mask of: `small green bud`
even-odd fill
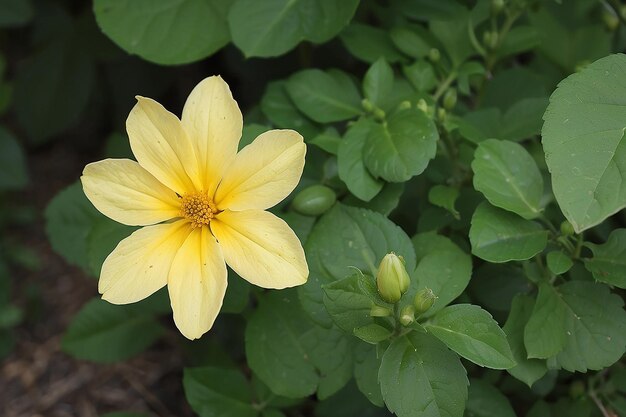
[[[497,32],[485,31],[483,35],[483,43],[486,47],[490,49],[494,49],[497,45],[498,41],[498,34]]]
[[[384,257],[379,266],[376,278],[378,292],[385,301],[392,303],[399,301],[402,295],[408,290],[410,283],[410,278],[401,259],[395,253],[391,252]]]
[[[391,310],[385,307],[375,305],[371,307],[370,314],[371,317],[386,317],[392,314]]]
[[[428,55],[429,59],[433,62],[437,62],[439,61],[441,56],[440,51],[436,48],[431,48]]]
[[[386,115],[386,114],[383,110],[379,108],[375,108],[373,112],[374,117],[380,120],[384,120]]]
[[[404,100],[398,105],[398,109],[401,110],[403,110],[410,109],[412,106],[411,102],[407,100]]]
[[[430,288],[425,288],[417,292],[414,301],[415,312],[419,315],[424,313],[431,308],[437,298],[433,292]]]
[[[492,0],[491,3],[491,8],[492,12],[494,15],[498,15],[502,10],[504,8],[505,2],[504,0]]]
[[[585,395],[586,390],[584,381],[580,380],[575,380],[570,384],[569,388],[569,392],[570,398],[575,399],[577,399]]]
[[[447,115],[446,109],[439,107],[437,110],[437,117],[439,121],[444,122]]]
[[[427,114],[428,114],[428,106],[425,100],[423,99],[419,99],[419,100],[417,103],[417,108],[423,112]]]
[[[561,223],[560,227],[560,231],[562,235],[566,236],[570,236],[574,235],[575,231],[573,227],[569,221],[566,220]]]
[[[443,100],[443,105],[446,110],[450,110],[454,108],[456,104],[457,100],[457,92],[455,88],[449,88],[444,95]]]
[[[326,186],[317,184],[310,186],[304,189],[297,194],[292,203],[292,207],[298,212],[307,216],[317,216],[322,214],[335,204],[336,200],[336,195],[333,190]]]
[[[607,12],[603,12],[603,20],[606,27],[609,31],[615,31],[619,26],[619,19],[615,14]]]
[[[365,98],[363,100],[362,98],[361,104],[364,110],[369,113],[373,112],[375,108],[374,106],[369,99]]]
[[[413,306],[409,305],[407,305],[401,311],[399,320],[400,322],[403,326],[407,326],[411,324],[415,321],[415,310]]]

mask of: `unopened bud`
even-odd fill
[[[374,106],[369,99],[365,98],[361,101],[361,104],[364,110],[369,113],[373,112],[375,107]]]
[[[417,103],[417,108],[423,112],[427,114],[428,112],[428,106],[425,100],[423,99],[419,99],[419,100]]]
[[[498,15],[502,10],[503,9],[505,4],[504,0],[492,0],[491,3],[491,8],[492,12],[494,15]]]
[[[400,110],[404,110],[412,108],[410,107],[412,106],[410,101],[406,100],[404,100],[398,105],[398,109]]]
[[[428,55],[429,59],[433,62],[437,62],[440,60],[441,54],[440,56],[440,51],[436,48],[431,48]]]
[[[447,113],[445,108],[439,107],[437,110],[437,116],[438,120],[442,122],[445,121],[445,120]]]
[[[449,88],[444,95],[443,100],[443,105],[446,110],[450,110],[454,108],[456,104],[457,100],[457,92],[455,88]]]
[[[561,234],[565,236],[569,236],[574,235],[575,231],[573,227],[569,221],[566,220],[562,222],[560,226],[560,230]]]
[[[410,283],[410,279],[406,269],[402,258],[391,252],[384,257],[379,266],[376,279],[378,291],[382,298],[386,301],[392,303],[399,301],[402,295],[408,290]]]
[[[384,111],[383,110],[379,108],[375,108],[373,112],[374,117],[380,120],[384,120],[386,115]]]
[[[414,301],[415,312],[419,315],[424,313],[431,308],[435,301],[436,297],[432,290],[429,288],[425,288],[417,292]]]
[[[371,307],[370,314],[371,317],[386,317],[390,315],[391,315],[391,310],[385,307],[375,305]]]
[[[415,321],[415,310],[413,306],[409,305],[406,305],[402,310],[399,318],[400,322],[403,326],[407,326],[411,324]]]

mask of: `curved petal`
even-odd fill
[[[203,189],[212,195],[223,174],[224,169],[229,166],[235,157],[242,132],[243,122],[242,114],[225,81],[220,76],[213,76],[204,79],[192,90],[184,106],[182,116],[182,124],[190,138],[195,150],[202,175],[203,183]]]
[[[137,96],[138,103],[133,107],[126,121],[126,126],[130,141],[131,148],[140,165],[147,170],[165,185],[180,194],[196,191],[201,184],[198,172],[199,168],[192,144],[181,124],[180,120],[157,102],[151,99]]]
[[[168,288],[175,324],[184,336],[191,340],[199,338],[211,328],[221,308],[227,285],[227,271],[222,253],[215,239],[206,226],[194,229],[189,235],[176,255],[171,268],[168,280]]]
[[[246,211],[225,211],[219,214],[211,223],[211,229],[218,241],[228,265],[239,275],[251,283],[261,287],[280,289],[305,284],[309,272],[302,246],[296,235],[283,220],[268,212],[259,210],[248,210]]]
[[[256,209],[263,210],[275,205],[288,196],[298,183],[302,174],[305,162],[306,146],[301,135],[293,130],[271,130],[260,135],[252,143],[241,150],[236,156],[235,160],[226,172],[216,192],[215,201],[220,209],[238,210]]]
[[[176,222],[145,227],[136,231],[127,238],[121,241],[104,262],[101,272],[98,289],[103,299],[115,304],[126,304],[142,300],[166,285],[168,276],[173,259],[181,246],[189,234],[191,229],[187,221],[181,220]]]
[[[142,226],[158,223],[179,216],[180,204],[174,191],[166,187],[136,162],[128,159],[107,159],[88,164],[83,171],[81,179],[85,195],[99,211],[108,217],[122,224]]]

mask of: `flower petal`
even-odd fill
[[[157,102],[151,99],[137,96],[138,102],[131,111],[126,122],[126,126],[130,141],[131,148],[140,165],[147,170],[165,185],[180,194],[196,191],[201,184],[198,172],[199,168],[192,144],[181,124],[180,120]]]
[[[242,132],[243,118],[237,103],[233,98],[228,85],[220,76],[213,76],[204,79],[193,89],[184,106],[182,117],[182,124],[193,143],[202,175],[204,190],[212,195],[216,188],[226,167],[228,167],[235,157]]]
[[[98,289],[103,299],[115,304],[126,304],[142,300],[166,285],[168,276],[173,259],[191,230],[188,222],[182,220],[172,223],[162,224],[145,227],[136,231],[127,238],[121,241],[111,254],[105,259],[101,272]]]
[[[300,134],[292,130],[271,130],[260,135],[252,143],[241,150],[225,174],[216,192],[215,201],[220,209],[238,210],[256,209],[263,210],[275,205],[289,195],[297,185],[302,174],[305,161],[306,147]]]
[[[180,204],[176,196],[175,192],[165,186],[136,162],[128,159],[107,159],[88,164],[83,171],[81,178],[82,185],[86,196],[99,211],[108,217],[120,223],[141,226],[154,224],[179,216]]]
[[[227,210],[219,214],[211,223],[211,229],[218,240],[226,261],[231,268],[244,279],[260,287],[278,289],[300,285],[306,282],[309,272],[302,246],[296,235],[283,220],[268,212],[260,210],[232,211]]]
[[[206,226],[194,229],[189,235],[176,255],[171,268],[168,281],[168,288],[175,324],[184,336],[191,340],[199,338],[211,328],[221,308],[227,285],[227,271],[222,252],[215,239]]]

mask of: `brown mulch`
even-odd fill
[[[0,363],[0,417],[95,417],[111,411],[134,411],[162,417],[185,417],[193,415],[185,401],[181,382],[182,370],[181,355],[172,352],[172,345],[158,344],[139,356],[123,363],[108,365],[96,364],[72,358],[60,350],[60,341],[65,330],[74,315],[86,301],[97,295],[96,282],[78,269],[68,265],[53,252],[45,236],[43,210],[50,199],[61,189],[77,179],[86,161],[68,145],[60,144],[30,156],[31,186],[18,196],[19,203],[34,206],[39,215],[34,224],[7,232],[10,238],[34,252],[40,260],[40,267],[34,271],[21,268],[13,268],[15,303],[23,307],[29,302],[25,294],[27,288],[36,288],[39,294],[38,302],[40,311],[36,320],[28,320],[16,329],[17,342],[14,351]]]

